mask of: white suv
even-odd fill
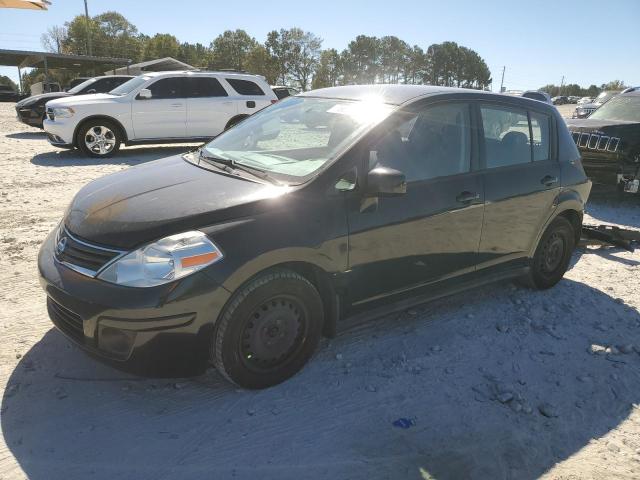
[[[46,103],[46,116],[43,123],[49,142],[53,145],[65,148],[78,148],[88,155],[96,157],[107,157],[117,152],[121,144],[160,143],[202,141],[210,139],[255,112],[277,101],[277,97],[263,78],[255,75],[223,72],[172,72],[147,73],[134,78],[106,94],[95,94],[54,100]]]

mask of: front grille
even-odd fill
[[[62,226],[59,231],[56,240],[55,255],[57,260],[62,263],[79,272],[89,276],[93,276],[110,261],[124,253],[123,251],[108,248],[91,244],[80,239],[71,234]]]
[[[615,153],[617,151],[620,144],[620,138],[586,132],[572,131],[571,133],[575,143],[580,148],[598,151]]]
[[[76,340],[82,341],[84,337],[83,328],[83,321],[81,317],[75,313],[59,304],[49,297],[47,297],[47,309],[50,317],[54,324],[64,333]]]

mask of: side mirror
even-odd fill
[[[367,178],[367,184],[366,193],[370,196],[398,196],[406,193],[406,178],[404,174],[397,170],[385,167],[377,167],[369,171]]]
[[[152,92],[148,89],[141,89],[138,95],[137,96],[138,99],[151,99],[152,97]]]

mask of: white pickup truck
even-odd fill
[[[52,100],[46,104],[46,116],[42,124],[52,145],[64,148],[76,148],[93,157],[108,157],[117,152],[121,144],[161,143],[203,141],[210,139],[255,112],[277,101],[277,97],[263,77],[243,73],[190,71],[184,72],[148,72],[134,78],[105,94],[95,94]]]

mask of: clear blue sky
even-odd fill
[[[372,0],[327,0],[296,2],[253,1],[233,2],[198,0],[182,0],[167,2],[159,0],[89,0],[89,14],[93,15],[116,9],[146,34],[171,33],[180,40],[207,44],[223,30],[241,28],[262,42],[269,30],[297,26],[315,33],[324,39],[323,46],[341,50],[358,34],[381,36],[395,35],[411,44],[417,44],[424,48],[433,43],[451,40],[475,50],[484,58],[492,72],[494,90],[499,88],[502,66],[506,65],[505,86],[509,89],[534,89],[549,83],[559,84],[563,75],[566,83],[578,83],[585,86],[620,79],[631,85],[640,85],[640,0],[529,1],[427,0],[384,1]],[[83,11],[83,0],[52,0],[52,5],[47,12],[0,9],[0,48],[41,50],[40,36],[50,26],[62,24]],[[17,68],[0,67],[0,74],[8,75],[17,80]]]

